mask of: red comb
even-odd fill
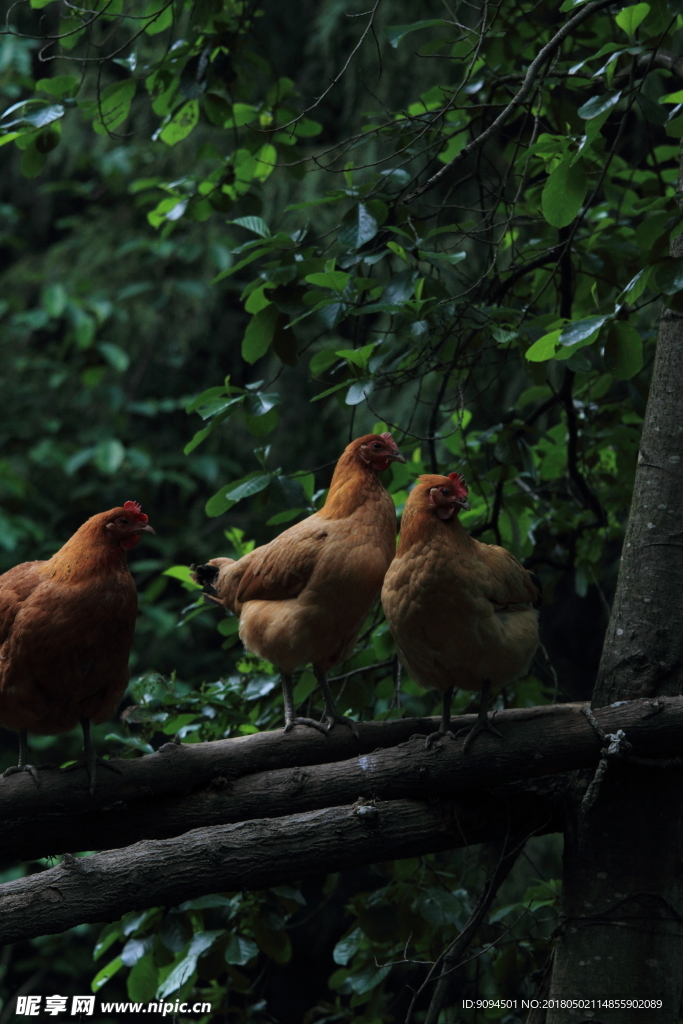
[[[386,443],[391,445],[396,448],[397,447],[390,432],[383,432],[380,436]]]
[[[468,493],[468,490],[464,476],[462,474],[455,472],[449,474],[449,479],[465,491],[465,493]]]
[[[133,513],[137,519],[143,522],[148,522],[148,516],[141,511],[141,505],[135,501],[126,501],[123,506],[125,510]]]

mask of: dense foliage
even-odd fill
[[[409,460],[386,475],[399,514],[417,473],[458,468],[468,477],[472,509],[461,519],[478,538],[506,545],[542,577],[546,594],[542,633],[551,658],[499,699],[518,706],[590,693],[629,502],[660,303],[680,308],[683,266],[667,254],[679,226],[673,203],[683,125],[683,92],[671,55],[682,52],[683,16],[663,0],[634,4],[573,1],[423,4],[417,23],[410,4],[336,2],[256,5],[238,0],[98,0],[84,8],[59,0],[10,5],[0,47],[1,128],[3,381],[0,550],[2,567],[50,555],[87,516],[135,497],[158,532],[130,558],[140,591],[140,617],[124,720],[99,728],[99,744],[136,757],[175,735],[190,743],[278,726],[282,703],[273,667],[241,651],[235,621],[199,603],[187,566],[216,554],[243,553],[321,505],[335,459],[350,437],[389,427]],[[90,962],[91,930],[75,929],[61,958],[54,937],[17,947],[1,960],[5,1000],[28,981],[38,992],[95,990],[139,1000],[206,993],[226,1020],[402,1021],[426,968],[464,924],[495,850],[388,864],[260,893],[223,895],[128,917],[104,929]],[[452,996],[532,994],[555,921],[557,849],[552,840],[534,840],[529,871],[521,862],[454,979]],[[399,673],[390,636],[378,610],[333,686],[343,712],[364,719],[433,712],[437,701]],[[313,673],[300,673],[294,696],[307,715],[321,711]],[[77,737],[31,741],[53,759],[75,756]],[[522,1018],[500,1009],[485,1016],[513,1023]],[[428,989],[417,1000],[414,1021],[424,1018]],[[7,733],[5,765],[13,761],[15,740]],[[460,690],[453,706],[462,711],[472,695]]]

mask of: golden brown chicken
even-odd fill
[[[360,627],[379,593],[387,569],[395,553],[396,520],[393,502],[377,476],[394,461],[405,462],[389,433],[365,435],[348,445],[337,464],[324,508],[238,560],[216,558],[195,570],[195,579],[225,607],[240,617],[239,635],[247,649],[272,662],[281,672],[287,732],[297,723],[321,728],[314,720],[295,717],[291,676],[296,668],[311,662],[324,697],[328,729],[341,720],[327,682],[326,672],[352,654]]]
[[[487,718],[488,695],[525,674],[539,643],[536,607],[540,597],[540,581],[503,547],[481,543],[467,534],[458,518],[459,511],[469,508],[465,480],[459,473],[421,476],[405,504],[397,555],[387,573],[382,592],[383,607],[401,657],[412,679],[424,687],[434,687],[443,692],[443,713],[440,731],[428,738],[428,747],[438,736],[449,735],[451,697],[455,687],[482,692],[479,718],[464,742],[465,751],[479,731],[488,730],[500,735]]]
[[[137,502],[131,502],[89,518],[50,560],[22,563],[0,576],[0,725],[19,731],[20,751],[18,767],[8,769],[5,774],[26,770],[37,780],[34,767],[28,764],[27,731],[43,736],[62,733],[81,723],[84,736],[84,764],[90,776],[90,792],[94,792],[97,759],[90,737],[90,722],[101,723],[113,714],[127,686],[129,657],[137,611],[137,592],[124,553],[136,545],[142,532],[155,533]]]

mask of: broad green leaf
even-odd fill
[[[331,349],[326,349],[314,354],[309,363],[309,368],[311,376],[315,377],[324,372],[333,365],[340,360],[335,350]]]
[[[46,92],[58,99],[63,99],[66,97],[73,97],[76,93],[78,89],[80,80],[76,75],[60,75],[54,77],[41,79],[36,82],[36,89],[40,91]]]
[[[295,135],[302,138],[313,137],[321,133],[324,127],[319,122],[305,118],[298,121],[297,122],[293,129]]]
[[[46,154],[39,152],[33,142],[24,152],[20,164],[20,168],[23,176],[30,179],[38,176],[44,168],[47,160]]]
[[[638,3],[640,4],[625,8],[616,15],[615,20],[618,26],[624,30],[629,37],[633,38],[638,27],[648,15],[651,9],[649,4],[645,3]]]
[[[455,253],[435,252],[426,251],[422,250],[418,250],[419,259],[434,260],[450,265],[458,264],[467,258],[467,253],[463,251]]]
[[[343,224],[338,236],[338,244],[355,251],[374,238],[379,229],[377,222],[364,204],[360,204],[344,217]]]
[[[121,373],[125,372],[128,368],[130,364],[130,359],[127,353],[116,344],[109,342],[101,342],[97,347],[110,365],[116,370]]]
[[[100,471],[110,475],[114,473],[121,467],[126,455],[126,451],[121,442],[117,439],[110,439],[97,445],[95,453],[95,464]]]
[[[587,177],[582,161],[572,164],[570,156],[566,156],[549,176],[542,193],[542,210],[546,221],[554,227],[565,227],[575,219],[585,198],[588,186]]]
[[[591,338],[596,334],[606,321],[608,317],[604,315],[585,318],[568,324],[561,330],[558,341],[561,346],[574,346]]]
[[[91,983],[91,991],[98,992],[100,988],[110,980],[123,966],[123,961],[120,956],[110,962],[96,974]]]
[[[269,518],[265,524],[269,526],[274,525],[278,525],[289,522],[306,511],[305,509],[299,508],[290,509],[277,513]]]
[[[438,26],[446,24],[442,19],[431,19],[419,21],[409,24],[385,27],[384,33],[391,46],[396,49],[400,41],[408,34],[423,28]]]
[[[643,348],[642,337],[633,325],[624,321],[616,321],[610,325],[605,349],[605,367],[612,376],[619,380],[627,380],[633,377],[643,368]]]
[[[267,352],[272,341],[279,313],[274,303],[270,303],[253,316],[246,329],[241,350],[243,359],[252,365]]]
[[[114,83],[103,90],[99,103],[92,102],[91,106],[84,108],[84,113],[88,110],[93,118],[93,128],[97,134],[106,135],[113,131],[127,119],[136,89],[136,79],[128,78],[123,81]]]
[[[255,476],[226,491],[226,497],[231,501],[235,503],[262,491],[270,484],[273,478],[273,474],[268,473]]]
[[[127,993],[130,1000],[136,1002],[150,1002],[154,999],[158,983],[158,969],[155,965],[152,954],[148,954],[137,962],[130,972],[127,979]]]
[[[259,181],[264,182],[271,174],[274,170],[277,163],[277,151],[274,145],[269,143],[262,146],[255,156],[256,162],[252,177]]]
[[[554,357],[561,330],[557,329],[539,338],[525,353],[526,359],[533,362],[541,362],[546,361]]]
[[[62,316],[68,304],[68,295],[63,285],[59,284],[45,286],[41,294],[41,303],[44,308],[51,317],[56,319]]]
[[[171,26],[173,22],[173,3],[169,0],[151,0],[146,9],[145,16],[151,16],[151,20],[146,24],[144,30],[146,34],[151,36],[159,34]]]
[[[195,590],[201,589],[200,585],[195,582],[191,576],[191,570],[189,566],[181,565],[176,565],[164,570],[163,575],[179,580],[186,585],[186,589]]]
[[[253,216],[247,216],[227,221],[227,223],[237,225],[246,229],[263,238],[271,238],[272,234],[266,222],[261,217]]]
[[[258,955],[258,946],[251,940],[235,934],[232,934],[225,949],[224,955],[226,963],[241,966],[245,965],[252,959]]]
[[[587,101],[579,108],[577,112],[580,117],[586,120],[591,119],[608,112],[618,103],[621,96],[621,92],[600,95],[593,97]]]
[[[679,291],[683,290],[683,258],[671,258],[663,261],[655,266],[652,275],[653,283],[656,288],[667,295],[672,295]]]
[[[304,278],[307,282],[316,286],[328,288],[341,292],[345,289],[351,278],[350,274],[339,271],[328,271],[326,272],[309,274]]]
[[[192,99],[183,105],[173,116],[169,123],[161,130],[159,137],[167,146],[172,146],[185,139],[191,132],[197,124],[199,119],[199,107],[198,100]]]
[[[359,948],[363,938],[363,934],[360,928],[356,928],[349,934],[340,940],[333,949],[333,959],[335,963],[342,966],[346,966],[351,958],[355,955]]]
[[[368,397],[374,391],[374,380],[371,378],[366,380],[353,383],[349,389],[345,401],[347,405],[352,406],[358,405]]]

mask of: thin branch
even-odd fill
[[[550,59],[561,44],[576,28],[595,13],[611,5],[615,0],[595,0],[581,9],[571,18],[564,25],[542,49],[530,65],[522,85],[511,101],[491,125],[434,175],[404,198],[403,203],[408,204],[436,186],[443,178],[475,153],[509,120],[511,116],[524,102],[531,92],[536,78],[544,64]]]

